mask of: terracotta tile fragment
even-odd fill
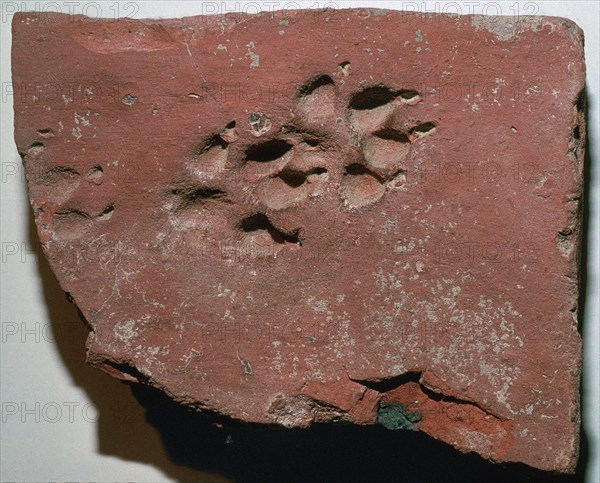
[[[376,10],[345,10],[157,20],[93,20],[83,17],[21,13],[14,16],[12,57],[16,142],[25,164],[30,197],[42,247],[63,289],[70,294],[89,326],[88,361],[114,376],[163,389],[176,401],[246,421],[294,427],[332,421],[420,430],[457,447],[499,462],[521,462],[544,470],[573,471],[579,447],[579,377],[582,350],[577,321],[583,151],[585,142],[583,33],[573,22],[558,18],[451,17]]]

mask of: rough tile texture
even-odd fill
[[[577,329],[578,273],[584,138],[584,68],[582,31],[569,20],[537,17],[519,19],[433,16],[376,10],[346,10],[162,20],[93,21],[80,17],[16,14],[12,53],[17,145],[23,157],[36,222],[43,249],[63,289],[71,296],[89,325],[88,362],[115,376],[162,388],[177,402],[251,422],[306,428],[313,422],[338,421],[424,431],[464,451],[474,451],[497,462],[522,462],[544,470],[572,471],[578,457],[580,341]]]

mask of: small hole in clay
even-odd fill
[[[36,132],[42,137],[45,138],[49,138],[54,136],[53,130],[50,128],[44,128],[46,129],[41,129]]]
[[[340,62],[339,67],[342,72],[344,76],[348,76],[350,74],[350,70],[351,64],[349,61],[345,61],[341,63]]]
[[[87,175],[87,179],[91,182],[95,184],[99,184],[101,183],[101,179],[103,175],[103,170],[101,166],[97,165],[95,165],[88,171]]]
[[[297,188],[303,185],[307,180],[309,176],[316,175],[321,175],[327,173],[327,169],[320,167],[316,167],[307,172],[303,172],[290,170],[286,170],[281,173],[277,176],[289,186],[293,188]]]
[[[110,203],[112,204],[107,205],[104,210],[103,210],[99,216],[101,217],[105,217],[110,218],[115,209],[114,204]]]
[[[271,236],[274,242],[282,244],[287,243],[300,244],[299,229],[290,234],[281,231],[274,227],[267,216],[262,213],[257,213],[244,219],[240,224],[240,229],[244,232],[249,233],[261,230],[267,231]]]
[[[348,106],[354,110],[371,110],[380,107],[389,103],[397,97],[397,93],[393,91],[389,88],[384,86],[373,86],[353,95]]]
[[[306,181],[306,175],[303,173],[295,171],[285,171],[279,174],[279,178],[283,180],[288,186],[295,188],[302,186]]]
[[[280,158],[292,149],[292,145],[286,141],[280,140],[271,140],[266,142],[250,146],[246,151],[246,161],[269,162]]]
[[[329,85],[334,85],[334,81],[330,76],[326,75],[321,75],[304,84],[298,91],[298,97],[307,96],[311,94],[316,90],[321,87]]]
[[[400,97],[405,100],[409,100],[414,99],[419,97],[419,93],[417,91],[413,90],[402,90],[398,93]]]
[[[424,134],[428,133],[432,131],[436,128],[436,124],[433,122],[426,122],[415,127],[413,130],[416,134]]]
[[[374,137],[375,136],[381,139],[399,142],[400,143],[409,143],[410,141],[407,135],[401,132],[397,131],[393,129],[384,129],[374,133]]]

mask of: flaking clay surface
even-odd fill
[[[182,404],[249,422],[302,428],[318,422],[381,424],[391,430],[421,430],[466,452],[474,451],[496,462],[519,462],[546,470],[573,472],[578,457],[580,345],[577,317],[583,154],[585,139],[583,34],[570,20],[542,17],[513,18],[431,15],[365,9],[307,11],[157,20],[101,20],[55,14],[21,13],[14,15],[12,56],[16,142],[25,166],[30,198],[41,245],[61,286],[77,306],[89,327],[87,361],[117,378],[155,386]]]

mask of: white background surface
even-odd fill
[[[271,10],[276,3],[281,7],[291,8],[301,2],[302,6],[369,7],[436,11],[514,15],[518,12],[567,17],[578,23],[585,31],[589,112],[588,131],[592,172],[590,189],[587,299],[585,331],[584,410],[583,418],[589,443],[590,458],[585,480],[600,482],[599,456],[599,310],[598,306],[599,258],[598,244],[599,212],[599,78],[599,2],[595,1],[407,2],[393,1],[215,2],[164,2],[154,1],[118,2],[110,0],[98,2],[2,2],[1,37],[1,161],[2,165],[1,196],[2,277],[1,294],[2,339],[0,349],[2,419],[1,424],[1,481],[59,480],[170,481],[164,469],[174,466],[163,451],[158,433],[144,421],[143,411],[125,386],[84,364],[85,330],[49,272],[30,233],[31,216],[19,158],[13,140],[13,113],[10,92],[10,22],[14,11],[45,9],[107,17],[123,16],[135,12],[134,18],[173,17],[228,11],[256,12],[259,3]],[[116,425],[122,428],[111,449],[103,448],[98,434]],[[217,481],[218,477],[179,468],[178,478]],[[133,434],[146,445],[142,452],[128,446],[127,434]]]

